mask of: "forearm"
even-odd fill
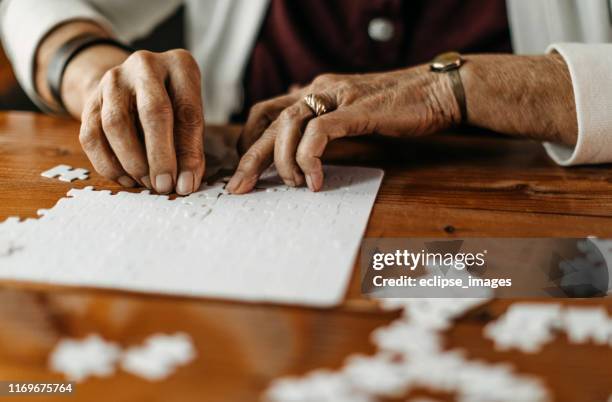
[[[565,63],[559,55],[552,54],[543,56],[494,55],[480,55],[466,56],[467,61],[460,71],[465,90],[469,124],[507,134],[560,143],[572,146],[577,142],[577,122],[574,97],[570,75]]]
[[[67,109],[72,116],[76,118],[80,117],[86,97],[97,84],[104,73],[112,67],[122,63],[128,56],[127,51],[111,46],[100,46],[91,47],[79,53],[68,65],[65,71],[61,89],[62,98]],[[94,34],[103,37],[111,36],[108,32],[98,25],[92,22],[82,21],[74,21],[60,26],[47,35],[38,48],[36,56],[35,78],[36,90],[46,103],[57,106],[49,87],[47,79],[47,72],[50,61],[62,45],[71,39],[83,34]]]

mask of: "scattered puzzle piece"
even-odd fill
[[[106,377],[111,376],[115,371],[115,366],[120,356],[120,349],[118,345],[106,341],[97,335],[91,335],[83,340],[65,339],[59,342],[56,346],[50,357],[49,363],[52,370],[64,374],[68,380],[72,381],[81,382],[91,376]]]
[[[88,179],[89,175],[89,171],[87,169],[79,168],[72,168],[70,165],[58,165],[48,170],[41,173],[41,176],[48,178],[57,178],[61,181],[67,182],[71,182],[77,179],[80,180],[84,180]]]
[[[124,370],[133,374],[152,381],[159,380],[166,378],[174,372],[178,366],[184,365],[192,361],[196,357],[196,352],[190,337],[183,333],[178,333],[174,335],[168,335],[160,334],[149,337],[142,346],[132,347],[125,352],[121,360],[121,365]]]
[[[496,321],[488,324],[483,330],[486,337],[495,341],[496,349],[504,351],[511,349],[518,349],[526,353],[535,353],[539,352],[542,346],[554,339],[554,331],[561,325],[561,306],[558,304],[546,303],[515,303],[509,307],[508,311]]]

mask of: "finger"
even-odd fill
[[[149,169],[143,144],[139,140],[132,111],[132,96],[122,84],[119,72],[113,69],[109,71],[102,81],[102,101],[101,116],[102,128],[110,146],[125,171],[137,182],[150,188]],[[124,186],[131,187],[135,182],[128,177],[121,177],[117,180]]]
[[[249,148],[261,137],[264,132],[277,118],[282,111],[297,101],[300,95],[296,92],[288,95],[285,95],[255,104],[251,109],[243,130],[240,135],[238,142],[238,149],[241,154],[246,153]]]
[[[118,181],[124,177],[131,180],[115,156],[103,132],[101,121],[101,110],[100,99],[94,99],[85,105],[81,118],[81,124],[79,136],[79,140],[84,151],[91,162],[95,170],[102,176],[112,180]],[[120,184],[129,187],[135,184],[133,181],[131,183],[125,180],[121,180]]]
[[[137,110],[144,134],[147,156],[152,184],[157,192],[163,194],[171,192],[176,182],[176,176],[177,166],[173,132],[173,112],[170,100],[163,83],[154,75],[149,75],[148,79],[138,81],[135,88]]]
[[[278,121],[277,119],[248,150],[242,157],[236,171],[226,187],[228,191],[234,194],[241,194],[249,192],[254,188],[261,173],[272,163],[274,151],[274,144],[277,131]]]
[[[305,177],[309,189],[316,192],[322,188],[324,179],[322,165],[320,159],[329,141],[346,136],[363,134],[372,132],[368,116],[361,110],[353,110],[353,108],[344,108],[323,115],[309,121],[297,149],[296,160]]]
[[[205,162],[203,145],[204,123],[201,89],[200,73],[197,65],[189,53],[185,51],[174,51],[167,55],[174,60],[169,64],[175,67],[169,71],[169,91],[172,102],[174,117],[174,137],[178,169],[178,178],[176,188],[177,194],[186,195],[199,188],[205,169]]]
[[[289,94],[293,94],[300,91],[302,88],[303,87],[298,84],[291,84],[289,87],[289,91],[288,89]]]
[[[278,130],[275,142],[274,159],[274,163],[279,175],[288,186],[301,186],[304,182],[304,177],[296,161],[296,152],[304,129],[308,121],[314,117],[314,113],[304,102],[300,100],[282,112],[279,116]]]

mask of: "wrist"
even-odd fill
[[[467,57],[467,62],[461,70],[461,74],[465,89],[468,109],[468,124],[506,134],[572,145],[576,143],[577,124],[573,90],[569,73],[562,59],[555,55],[520,56],[514,55],[473,55]]]
[[[461,124],[463,120],[462,111],[454,89],[452,80],[448,73],[444,72],[436,72],[428,71],[433,77],[433,81],[430,87],[431,90],[434,108],[433,113],[434,117],[437,121],[435,124],[437,130],[444,130]]]
[[[437,55],[430,65],[430,70],[435,74],[442,77],[438,84],[438,90],[442,112],[445,114],[448,125],[459,125],[467,120],[467,114],[465,92],[459,70],[464,65],[464,60],[458,52],[447,52]]]

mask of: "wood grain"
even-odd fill
[[[186,331],[193,337],[200,355],[197,360],[164,382],[149,383],[122,372],[108,379],[95,379],[80,385],[72,401],[255,401],[272,379],[285,374],[300,374],[319,367],[339,367],[348,354],[374,352],[368,338],[371,330],[393,320],[398,313],[381,312],[375,304],[360,297],[358,275],[354,276],[344,304],[336,308],[325,310],[149,295],[139,295],[122,292],[1,283],[0,294],[0,380],[40,380],[61,379],[46,369],[46,356],[59,337],[80,337],[94,331],[125,346],[139,342],[154,332]],[[365,236],[374,237],[441,237],[512,236],[529,237],[612,236],[612,172],[608,166],[559,168],[547,158],[540,144],[500,137],[490,133],[453,133],[418,140],[396,141],[374,138],[336,142],[326,155],[329,161],[382,167],[387,172]],[[38,208],[49,208],[71,188],[92,185],[117,191],[119,187],[93,173],[88,181],[68,184],[40,177],[40,172],[61,163],[91,168],[77,143],[78,125],[72,121],[33,114],[12,112],[0,114],[0,221],[9,216],[35,217]],[[562,336],[537,355],[495,352],[491,342],[482,338],[482,325],[501,314],[512,301],[499,299],[461,318],[445,337],[448,347],[463,347],[470,356],[488,361],[511,361],[520,371],[541,376],[551,388],[557,401],[604,401],[612,391],[612,349],[593,345],[570,346]],[[610,300],[571,300],[571,304],[602,304],[612,311]],[[210,128],[236,132],[237,127]],[[452,395],[436,394],[446,400],[454,400]]]

